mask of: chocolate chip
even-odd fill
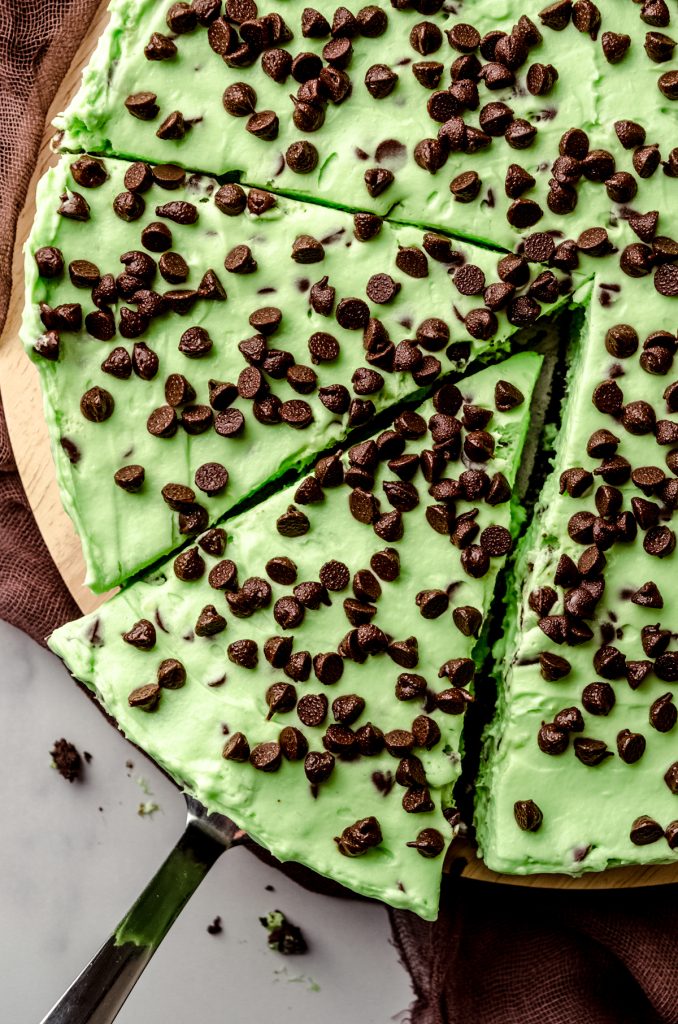
[[[601,43],[604,56],[608,63],[613,64],[619,63],[625,56],[631,44],[631,37],[625,34],[608,31],[602,33]]]
[[[308,751],[308,743],[302,732],[296,728],[291,726],[286,726],[281,732],[278,740],[283,756],[289,761],[297,761],[303,759],[306,755]]]
[[[249,744],[245,736],[242,732],[236,732],[231,735],[225,744],[222,751],[222,755],[224,759],[241,763],[248,762],[250,755],[250,749]]]
[[[218,562],[210,571],[208,579],[209,584],[213,589],[217,589],[233,591],[237,590],[237,567],[233,561],[226,559]],[[221,551],[209,552],[219,554],[223,553],[223,548]],[[204,537],[201,545],[204,549]]]
[[[584,764],[591,767],[599,765],[607,758],[613,756],[613,752],[607,749],[607,745],[602,741],[594,739],[582,737],[577,737],[574,741],[574,748],[575,756]]]
[[[668,652],[660,655],[656,660],[654,664],[654,671],[658,678],[664,681],[674,682],[678,681],[678,652]]]
[[[543,819],[543,813],[536,803],[532,800],[524,800],[514,802],[514,817],[518,826],[522,831],[533,832],[537,832],[541,826]]]
[[[366,818],[360,819],[345,828],[339,836],[334,839],[341,854],[352,857],[364,855],[372,848],[382,843],[382,832],[378,821],[375,817],[371,816]]]
[[[115,402],[112,395],[105,389],[95,386],[83,394],[80,403],[80,410],[82,414],[87,420],[97,423],[107,420],[113,414]]]
[[[334,768],[335,760],[333,756],[328,752],[317,752],[311,751],[306,756],[304,760],[304,771],[309,782],[313,785],[317,785],[327,781],[330,777]]]
[[[157,94],[147,91],[143,91],[138,93],[128,95],[124,102],[125,107],[131,115],[140,120],[147,121],[153,120],[159,112],[159,108],[156,102],[157,98]]]
[[[656,526],[649,529],[645,536],[643,543],[643,548],[647,554],[660,558],[666,557],[674,551],[676,544],[676,540],[675,533],[666,526]]]
[[[128,697],[128,703],[130,707],[148,711],[154,710],[157,706],[161,696],[161,689],[157,683],[150,683],[141,686],[133,690]]]
[[[206,566],[204,561],[197,548],[191,547],[179,554],[175,559],[173,565],[174,572],[178,579],[186,582],[200,579],[204,574]]]
[[[276,524],[277,531],[283,536],[290,537],[297,537],[306,534],[310,528],[310,522],[305,514],[297,509],[294,505],[289,505],[286,513],[284,513],[277,519]]]
[[[369,308],[365,302],[359,298],[345,298],[340,301],[336,311],[336,318],[339,324],[346,329],[354,330],[365,329],[368,325],[370,318]]]
[[[62,274],[64,267],[64,260],[61,250],[53,246],[40,247],[35,253],[34,257],[38,268],[38,272],[40,276],[46,279],[53,279],[58,277]]]
[[[195,635],[202,637],[216,635],[221,632],[226,628],[226,620],[217,610],[214,605],[206,605],[201,611],[194,628]]]
[[[673,729],[678,719],[678,709],[673,701],[673,694],[668,692],[655,700],[651,706],[649,714],[649,721],[651,726],[660,733],[667,733]]]
[[[582,703],[586,711],[593,715],[607,715],[612,709],[615,703],[615,696],[614,691],[609,683],[591,683],[585,687],[582,693]]]
[[[619,732],[617,736],[617,749],[620,759],[627,764],[635,764],[642,756],[646,747],[646,742],[644,736],[639,733],[635,733],[627,729]]]
[[[659,90],[669,100],[673,101],[678,99],[678,71],[672,70],[661,75],[657,82]]]
[[[123,640],[130,645],[138,649],[147,651],[152,649],[155,645],[156,641],[156,631],[154,626],[148,619],[141,619],[134,624],[129,631],[122,634]]]
[[[556,32],[562,32],[569,24],[569,20],[573,11],[573,5],[570,0],[556,0],[556,3],[551,3],[538,13],[542,24]]]
[[[226,409],[217,415],[214,422],[214,429],[220,436],[227,437],[235,437],[240,435],[244,429],[245,421],[244,417],[241,411],[237,409]]]
[[[664,264],[657,269],[654,276],[654,286],[659,294],[669,297],[673,297],[678,296],[678,267],[668,264]]]
[[[552,65],[547,65],[536,63],[529,67],[526,78],[526,82],[528,90],[532,95],[539,96],[548,94],[550,92],[558,78],[558,70]]]
[[[629,837],[631,842],[638,846],[643,846],[651,844],[662,838],[664,834],[661,826],[653,819],[646,814],[635,819],[632,825]]]
[[[678,761],[670,765],[664,776],[664,780],[671,793],[678,796]]]
[[[73,162],[70,167],[70,172],[76,183],[82,187],[89,188],[96,188],[101,186],[107,179],[108,175],[103,161],[97,158],[86,155],[83,155]]]
[[[249,757],[250,764],[256,769],[265,772],[274,772],[279,770],[282,758],[282,752],[280,746],[277,742],[267,742],[256,745],[252,750]]]
[[[640,13],[641,20],[650,25],[657,27],[668,27],[670,19],[669,8],[664,0],[644,0]]]
[[[266,717],[269,721],[276,713],[285,713],[293,710],[297,701],[297,695],[296,688],[290,683],[279,682],[273,684],[267,688],[265,696],[269,711]]]
[[[186,225],[195,223],[198,219],[198,210],[192,203],[181,200],[175,200],[156,207],[155,212],[157,216],[163,217],[181,225]]]
[[[258,662],[258,649],[255,641],[248,639],[243,639],[232,642],[228,647],[227,650],[228,657],[231,662],[243,668],[250,669],[254,669]]]
[[[198,541],[199,546],[207,553],[215,557],[221,557],[224,552],[226,544],[226,535],[224,530],[220,528],[213,528],[205,533]]]
[[[486,528],[481,532],[479,540],[482,548],[490,557],[504,557],[511,549],[512,545],[512,541],[510,533],[505,527],[499,526],[491,526]]]
[[[194,326],[189,328],[182,334],[178,348],[180,352],[189,358],[196,359],[204,357],[211,351],[213,344],[212,339],[205,328],[198,326]]]

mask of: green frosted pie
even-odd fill
[[[156,572],[124,589],[95,613],[55,631],[49,642],[76,677],[90,687],[125,734],[211,809],[226,813],[282,860],[297,860],[360,892],[435,918],[444,854],[458,826],[451,788],[459,775],[462,716],[472,698],[475,660],[498,574],[521,517],[512,489],[530,419],[530,402],[542,362],[537,353],[523,353],[452,384],[443,384],[423,406],[401,412],[382,434],[319,460],[312,475],[203,536]]]
[[[623,864],[650,864],[678,858],[678,652],[676,645],[675,581],[678,562],[673,514],[678,506],[678,383],[675,378],[675,302],[656,295],[647,302],[647,282],[607,269],[604,279],[597,277],[580,340],[574,344],[555,462],[518,557],[519,583],[505,623],[506,636],[501,645],[499,709],[486,737],[485,760],[478,779],[477,834],[483,859],[494,870],[522,874],[537,871],[577,873]]]
[[[62,498],[82,540],[92,589],[107,589],[164,555],[291,466],[300,465],[350,431],[368,425],[378,411],[432,384],[442,372],[458,369],[567,300],[567,291],[585,274],[509,258],[428,232],[282,199],[184,173],[178,168],[65,157],[40,183],[38,214],[25,254],[29,297],[21,337],[40,369]],[[183,499],[168,498],[166,487],[183,486]]]
[[[49,643],[133,740],[209,808],[225,812],[280,858],[299,861],[357,890],[434,918],[444,854],[461,824],[455,798],[463,750],[469,751],[457,796],[476,788],[476,832],[484,861],[499,872],[583,872],[620,864],[674,863],[678,854],[678,629],[672,609],[678,499],[678,382],[675,377],[678,276],[678,70],[670,7],[662,0],[557,0],[547,5],[496,0],[396,0],[353,9],[285,0],[265,11],[252,0],[112,1],[111,19],[74,100],[58,121],[62,159],[39,187],[37,221],[26,253],[29,300],[22,337],[41,374],[63,501],[82,539],[92,588],[128,585],[98,612],[55,632]],[[504,580],[499,575],[532,502],[522,505],[514,487],[534,394],[554,415],[540,440],[535,416],[530,439],[544,487]],[[507,353],[533,343],[545,321],[563,313],[562,335],[572,326],[569,306],[579,307],[551,403],[536,352]],[[462,730],[468,703],[490,701],[490,672],[500,694],[474,780],[480,714]],[[494,594],[507,593],[503,631],[489,613]]]
[[[251,0],[170,4],[153,0],[112,0],[110,23],[84,75],[82,88],[58,123],[64,148],[175,163],[205,172],[240,174],[244,182],[325,203],[365,210],[512,249],[524,231],[548,226],[573,237],[595,225],[606,226],[636,194],[649,195],[665,146],[675,145],[675,109],[678,80],[671,36],[662,31],[664,16],[618,0],[518,4],[504,0],[477,0],[472,4],[378,2],[357,10],[321,2],[311,9],[297,0],[282,0],[272,8],[260,8]],[[619,141],[614,126],[619,117],[642,121],[648,137],[631,143],[638,167],[631,180],[618,176]]]

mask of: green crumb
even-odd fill
[[[153,815],[156,812],[160,810],[160,806],[156,803],[152,801],[146,801],[139,804],[137,812],[140,817],[145,817]]]
[[[307,953],[308,945],[300,928],[289,921],[281,910],[275,910],[260,918],[260,922],[268,931],[268,947],[277,952],[287,955],[293,955]]]

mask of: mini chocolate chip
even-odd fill
[[[113,414],[115,403],[112,395],[105,389],[95,386],[84,393],[80,401],[80,410],[83,416],[88,420],[92,422],[99,423],[108,419]]]
[[[235,664],[243,668],[250,669],[254,669],[258,662],[258,648],[255,641],[248,639],[241,639],[230,644],[227,649],[227,654],[230,661]]]
[[[309,782],[313,785],[318,785],[328,780],[332,773],[335,763],[334,757],[328,752],[317,752],[311,751],[306,756],[304,760],[304,771]]]
[[[308,751],[308,743],[302,732],[296,728],[291,726],[286,726],[280,733],[278,740],[283,756],[289,761],[297,761],[303,759],[306,755]]]
[[[668,692],[655,700],[651,706],[649,714],[649,721],[651,726],[660,733],[667,733],[673,729],[678,719],[678,709],[673,701],[673,694]]]
[[[628,729],[624,729],[617,734],[617,749],[620,759],[627,764],[635,764],[642,756],[646,747],[645,737],[641,734],[632,732]]]
[[[539,747],[544,753],[555,756],[563,753],[567,748],[569,741],[568,732],[552,723],[542,723],[538,736],[538,743]]]
[[[251,251],[247,245],[241,244],[236,246],[229,252],[224,261],[224,266],[227,272],[235,274],[248,274],[253,273],[257,270],[258,264]]]
[[[591,683],[585,687],[582,693],[582,703],[586,711],[594,715],[607,715],[612,709],[615,703],[615,696],[614,691],[609,683]]]
[[[241,434],[245,425],[245,420],[241,411],[237,409],[229,409],[219,412],[214,421],[214,429],[220,436],[227,437],[235,437]]]
[[[382,832],[378,821],[375,817],[371,816],[366,818],[360,819],[344,829],[339,837],[335,837],[339,852],[345,856],[354,857],[364,855],[372,848],[382,843]]]
[[[607,231],[603,228],[590,228],[582,232],[577,239],[577,246],[579,250],[590,256],[595,257],[605,255],[609,251],[610,245]]]
[[[157,706],[161,696],[161,691],[160,686],[156,683],[149,683],[141,686],[133,690],[128,697],[128,703],[130,707],[148,711],[154,710]]]
[[[608,31],[602,33],[601,43],[603,52],[606,60],[611,64],[617,64],[623,59],[631,45],[631,37],[625,34]]]
[[[194,359],[205,357],[211,350],[213,345],[212,339],[205,328],[198,326],[194,326],[189,328],[182,334],[178,348],[180,352],[189,358]]]
[[[406,847],[416,849],[419,854],[425,858],[430,859],[437,857],[442,853],[445,847],[445,841],[442,835],[437,829],[431,828],[427,828],[420,831],[415,840],[406,843]]]
[[[195,626],[194,631],[196,635],[201,637],[212,636],[222,632],[226,627],[226,620],[216,609],[214,605],[206,605],[200,613]]]
[[[130,630],[122,634],[123,640],[130,645],[142,650],[150,650],[155,646],[156,640],[156,631],[154,626],[148,619],[141,619],[132,626]]]
[[[282,758],[282,752],[280,746],[277,742],[267,742],[256,745],[252,750],[249,757],[250,764],[256,769],[265,772],[274,772],[279,770]]]
[[[678,71],[672,70],[661,75],[657,82],[659,90],[669,100],[673,101],[678,99]]]
[[[157,94],[147,91],[143,91],[138,93],[128,95],[125,100],[124,104],[127,110],[131,115],[140,120],[147,121],[153,120],[159,112],[159,108],[156,102],[157,98]]]
[[[296,537],[306,534],[310,528],[310,522],[304,513],[296,509],[294,505],[289,505],[286,513],[284,513],[277,519],[276,524],[277,531],[283,536],[290,537]]]
[[[676,544],[676,540],[675,533],[666,526],[654,526],[649,529],[646,534],[643,543],[643,548],[647,554],[660,558],[666,557],[674,551]]]
[[[279,682],[271,685],[267,688],[265,696],[269,711],[266,717],[269,721],[276,713],[285,713],[293,710],[297,701],[297,692],[295,686],[289,683]]]
[[[632,825],[629,837],[631,841],[634,845],[641,846],[649,845],[663,838],[664,833],[662,827],[653,819],[646,814],[635,819]]]
[[[523,800],[514,802],[514,817],[518,826],[522,831],[533,832],[537,832],[541,826],[543,819],[543,813],[536,803],[532,800]]]
[[[173,567],[175,575],[181,580],[186,582],[200,579],[204,574],[206,566],[204,561],[197,548],[191,547],[179,554],[174,560]]]
[[[599,765],[607,758],[613,756],[613,752],[608,749],[606,744],[602,741],[590,738],[578,737],[574,741],[574,749],[575,755],[581,762],[587,766],[592,767]]]
[[[249,744],[245,736],[242,732],[236,732],[231,735],[225,744],[222,751],[222,755],[224,759],[242,763],[247,762],[250,757],[250,749]]]

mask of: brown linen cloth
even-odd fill
[[[416,998],[406,1017],[414,1024],[678,1024],[678,887],[589,892],[526,889],[451,878],[445,882],[440,919],[432,925],[407,912],[391,912],[394,943],[412,980]],[[11,279],[11,262],[16,219],[26,195],[48,107],[98,5],[98,0],[0,0],[0,330],[5,320]],[[78,609],[66,589],[36,527],[15,466],[0,405],[0,616],[23,629],[39,642],[56,626],[78,615]],[[293,874],[313,889],[325,884],[307,872]]]

